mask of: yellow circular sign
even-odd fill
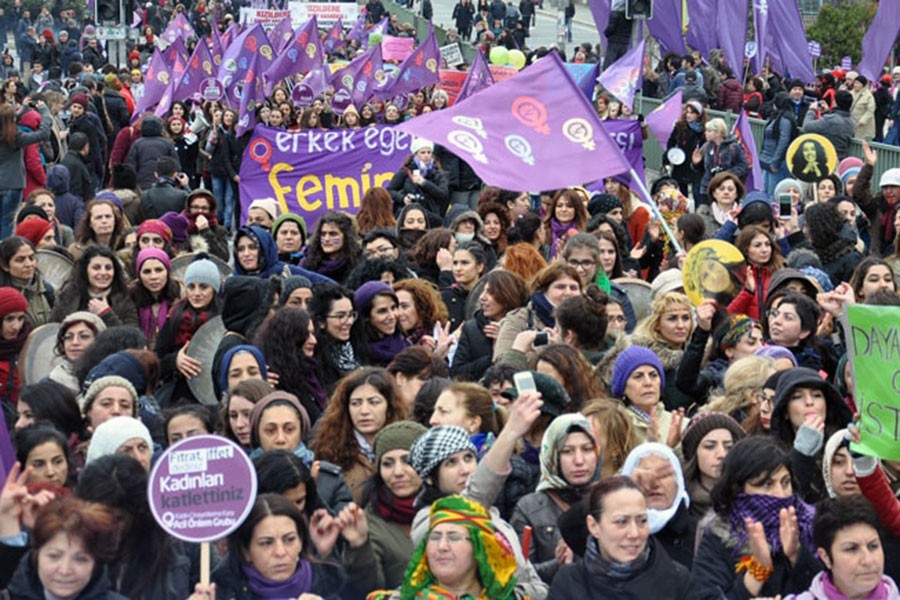
[[[789,171],[796,179],[806,182],[818,182],[836,170],[838,162],[836,151],[831,141],[819,134],[805,134],[797,137],[788,148],[786,155],[786,159]]]
[[[694,246],[687,254],[684,265],[683,278],[685,292],[694,305],[698,305],[705,300],[713,299],[722,307],[726,307],[741,289],[745,275],[745,265],[744,256],[733,244],[720,240],[706,240]]]

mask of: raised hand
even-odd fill
[[[779,515],[779,534],[782,546],[782,550],[792,565],[796,563],[799,554],[800,546],[800,540],[799,527],[795,508],[792,506],[785,509],[781,509]]]
[[[684,408],[679,408],[671,412],[671,419],[669,431],[668,433],[667,444],[670,448],[676,448],[679,444],[681,442],[683,429],[683,424],[685,417],[685,413]]]
[[[712,321],[715,315],[717,309],[717,305],[715,301],[711,299],[706,299],[698,305],[696,311],[698,327],[702,330],[707,332],[711,331],[712,325]]]
[[[341,527],[341,534],[352,548],[357,548],[363,545],[367,541],[369,529],[366,515],[363,509],[351,502],[339,513],[337,518]]]
[[[771,569],[773,565],[771,554],[771,549],[765,536],[764,528],[762,524],[746,517],[745,522],[745,527],[748,533],[748,540],[750,544],[752,555],[760,565]]]
[[[323,509],[319,509],[314,512],[310,521],[310,536],[319,556],[323,558],[330,556],[333,550],[335,544],[341,532],[341,525],[339,520],[329,514],[327,510]]]
[[[747,291],[752,294],[756,292],[756,282],[755,277],[752,266],[748,265],[746,267],[746,273],[744,286]]]
[[[863,141],[862,146],[865,163],[874,167],[877,162],[877,151],[871,148],[871,147],[867,141]]]

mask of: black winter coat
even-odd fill
[[[673,561],[662,547],[650,537],[648,543],[651,549],[650,557],[646,565],[628,579],[622,580],[614,579],[601,572],[596,563],[588,564],[584,558],[575,563],[564,566],[557,574],[549,591],[548,600],[603,600],[615,598],[617,600],[680,600],[686,597],[688,591],[689,573],[683,566]]]
[[[179,158],[174,145],[170,140],[162,136],[162,121],[155,117],[144,118],[141,128],[141,137],[132,144],[125,162],[134,169],[137,175],[138,186],[143,190],[149,189],[156,180],[156,160],[162,157],[171,157],[178,163],[177,170],[180,170]]]
[[[395,216],[405,207],[404,198],[408,195],[414,196],[415,200],[426,209],[430,227],[440,227],[449,205],[449,186],[446,173],[436,166],[428,171],[421,186],[414,184],[411,178],[412,172],[415,168],[415,163],[409,162],[396,171],[387,188],[392,197]]]
[[[39,578],[30,553],[22,558],[14,575],[4,594],[0,594],[0,598],[7,597],[18,600],[45,600],[45,590]],[[113,591],[105,567],[93,576],[85,588],[74,600],[126,600],[126,597]]]
[[[452,378],[470,381],[478,381],[491,365],[493,352],[493,341],[484,334],[484,327],[492,321],[485,316],[480,308],[471,320],[465,321],[450,371]]]
[[[131,117],[128,111],[127,105],[125,100],[120,93],[114,90],[105,89],[102,96],[101,107],[105,104],[106,111],[114,130],[110,133],[107,126],[108,136],[110,147],[114,141],[117,134],[122,128],[129,126]],[[107,125],[104,119],[104,126]]]

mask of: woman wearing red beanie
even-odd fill
[[[28,308],[28,302],[20,292],[10,287],[0,287],[0,400],[14,404],[18,399],[19,383],[16,367],[20,352],[31,330],[31,325],[26,316]]]

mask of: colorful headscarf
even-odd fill
[[[746,315],[740,314],[730,315],[727,325],[722,325],[717,331],[717,335],[715,341],[715,346],[720,352],[734,347],[746,333],[754,329],[758,329],[762,330],[762,325],[756,320]]]
[[[594,449],[597,456],[597,465],[592,482],[598,478],[601,471],[602,463],[598,444],[588,419],[579,413],[558,415],[550,424],[542,438],[540,454],[541,479],[536,489],[538,491],[572,489],[572,485],[566,481],[562,474],[560,464],[560,452],[568,435],[577,432],[585,433],[594,445]]]
[[[486,509],[479,504],[456,494],[438,500],[431,506],[429,532],[440,524],[451,523],[465,526],[469,532],[480,581],[483,587],[482,595],[493,600],[505,600],[514,598],[517,564],[513,550],[508,540],[497,531]],[[438,584],[430,570],[427,559],[426,548],[428,541],[427,535],[419,544],[409,562],[400,591],[400,600],[413,600],[419,598],[428,598],[431,591],[439,591]]]

